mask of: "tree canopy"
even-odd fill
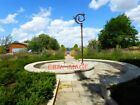
[[[75,44],[72,49],[72,50],[79,51],[80,50],[78,46],[78,44]]]
[[[60,50],[65,51],[66,51],[66,49],[64,45],[61,45]]]
[[[116,48],[114,47],[119,46],[123,48],[124,48],[135,45],[137,40],[137,37],[136,36],[138,33],[134,26],[132,26],[132,23],[130,19],[125,15],[123,14],[116,17],[117,18],[112,18],[111,20],[107,22],[103,29],[100,31],[99,36],[99,40],[101,44],[102,48]]]
[[[56,39],[49,36],[50,35],[43,34],[41,34],[38,36],[31,39],[33,40],[29,41],[28,49],[30,49],[34,52],[42,52],[43,50],[50,49],[55,50],[59,49],[59,44]]]

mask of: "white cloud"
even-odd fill
[[[101,7],[102,6],[103,6],[108,3],[109,0],[97,0],[99,1],[95,0],[92,0],[89,5],[89,7],[93,9],[97,9]]]
[[[138,0],[110,0],[110,6],[112,11],[124,11],[129,10],[135,8],[138,4]]]
[[[53,27],[66,27],[71,26],[75,23],[74,20],[64,21],[61,19],[56,19],[52,21],[50,25]]]
[[[5,29],[4,29],[0,27],[0,32],[5,32]]]
[[[14,28],[11,34],[14,36],[22,38],[25,37],[27,37],[28,34],[25,32],[23,32],[25,31],[19,28],[19,29]]]
[[[76,22],[75,24],[74,20],[70,20],[66,21],[62,19],[57,19],[53,20],[50,18],[51,12],[51,10],[49,9],[45,9],[41,8],[39,13],[33,15],[31,20],[22,25],[18,28],[13,29],[12,34],[15,37],[19,40],[22,41],[31,39],[34,35],[38,35],[42,33],[46,33],[54,37],[58,40],[60,44],[63,44],[67,46],[67,47],[71,47],[76,43],[80,45],[80,26],[75,26]],[[100,30],[101,29],[96,29],[88,27],[85,27],[84,30],[84,45],[88,45],[87,44],[90,39],[97,38],[97,34]]]
[[[20,9],[16,12],[21,13],[22,13],[26,10],[24,8],[20,7]]]
[[[138,0],[92,0],[89,5],[90,8],[94,9],[98,9],[103,6],[107,4],[108,3],[112,11],[124,11],[129,10],[135,8],[138,4]]]
[[[80,26],[75,26],[75,22],[73,20],[65,21],[61,19],[55,19],[57,20],[53,20],[48,28],[48,30],[49,34],[54,36],[57,40],[58,38],[59,43],[62,44],[66,45],[68,47],[72,47],[76,42],[79,46],[81,42],[80,40],[81,36],[80,35]],[[84,34],[83,32],[84,41],[84,45],[87,45],[89,40],[94,39],[98,38],[97,37],[97,35],[100,30],[101,29],[96,29],[88,27],[84,28]]]
[[[40,8],[40,12],[38,14],[34,14],[34,17],[45,17],[43,18],[50,16],[51,14],[51,7],[47,8],[49,9],[44,8]]]
[[[17,20],[15,19],[17,15],[17,13],[13,13],[15,14],[8,14],[8,16],[4,19],[0,19],[0,24],[6,24],[17,23]]]
[[[33,32],[37,32],[46,28],[48,24],[49,21],[50,20],[42,17],[33,17],[32,20],[20,26],[21,29],[25,31]]]
[[[16,19],[17,15],[18,15],[23,12],[24,12],[24,9],[22,7],[18,10],[17,11],[17,12],[12,14],[8,14],[4,19],[0,19],[0,24],[2,25],[9,24],[13,24],[18,22]]]
[[[137,36],[138,38],[140,41],[140,34],[139,32]]]
[[[132,19],[133,20],[140,24],[140,5],[138,6],[137,7],[126,12],[126,15]]]
[[[24,41],[22,40],[26,39],[30,39],[35,35],[42,33],[40,32],[44,33],[44,30],[46,30],[49,24],[50,20],[49,16],[51,15],[51,10],[49,9],[45,9],[41,8],[39,13],[37,14],[33,14],[33,15],[30,21],[27,22],[21,25],[19,28],[15,28],[13,29],[11,34],[15,37],[16,37],[16,40]]]
[[[24,24],[20,26],[20,29],[27,32],[38,32],[44,30],[48,25],[50,21],[49,15],[50,17],[51,13],[50,9],[42,9],[42,7],[39,13],[34,15],[31,20],[32,21],[29,21]]]

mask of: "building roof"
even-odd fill
[[[21,44],[27,46],[29,44],[27,43],[22,43],[18,42],[14,42],[9,45],[14,44]]]

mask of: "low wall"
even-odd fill
[[[60,62],[64,62],[64,60],[50,60],[48,61],[42,61],[29,64],[24,67],[24,69],[30,72],[51,72],[56,74],[57,79],[61,80],[62,81],[74,81],[81,80],[87,78],[88,78],[94,74],[94,65],[93,61],[92,63],[89,63],[88,61],[89,67],[83,70],[82,69],[68,70],[70,69],[66,70],[61,69],[59,70],[53,70],[42,68],[40,68],[41,63],[42,64],[46,64],[49,63],[47,64],[51,63],[49,64],[57,63],[57,61],[59,65]]]
[[[120,77],[115,80],[111,79],[104,78],[100,79],[101,87],[101,93],[104,98],[106,101],[108,105],[118,105],[116,101],[111,97],[111,93],[109,89],[108,88],[113,85],[115,84],[115,85],[120,83],[127,82],[129,80],[131,80],[138,77],[139,75],[140,77],[140,68],[131,64],[121,62],[108,60],[91,59],[90,59],[85,59],[88,60],[93,61],[106,63],[112,65],[116,65],[118,66],[117,70],[118,69],[121,71],[119,72],[123,74],[121,75],[120,76]]]

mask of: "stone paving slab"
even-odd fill
[[[85,83],[89,84],[91,82],[87,81],[78,81],[64,82],[64,81],[60,83],[60,88],[59,88],[56,100],[55,105],[105,105],[105,101],[104,100],[100,95],[95,92],[89,90],[89,86],[88,88],[85,84],[84,86]],[[71,90],[72,87],[72,92]]]
[[[94,67],[94,74],[88,79],[80,81],[61,81],[57,96],[56,100],[55,105],[106,105],[105,99],[103,98],[102,93],[102,88],[103,82],[101,81],[105,80],[105,84],[110,85],[110,83],[117,83],[129,80],[140,75],[140,69],[137,67],[129,64],[113,61],[108,61],[102,60],[95,66]]]

